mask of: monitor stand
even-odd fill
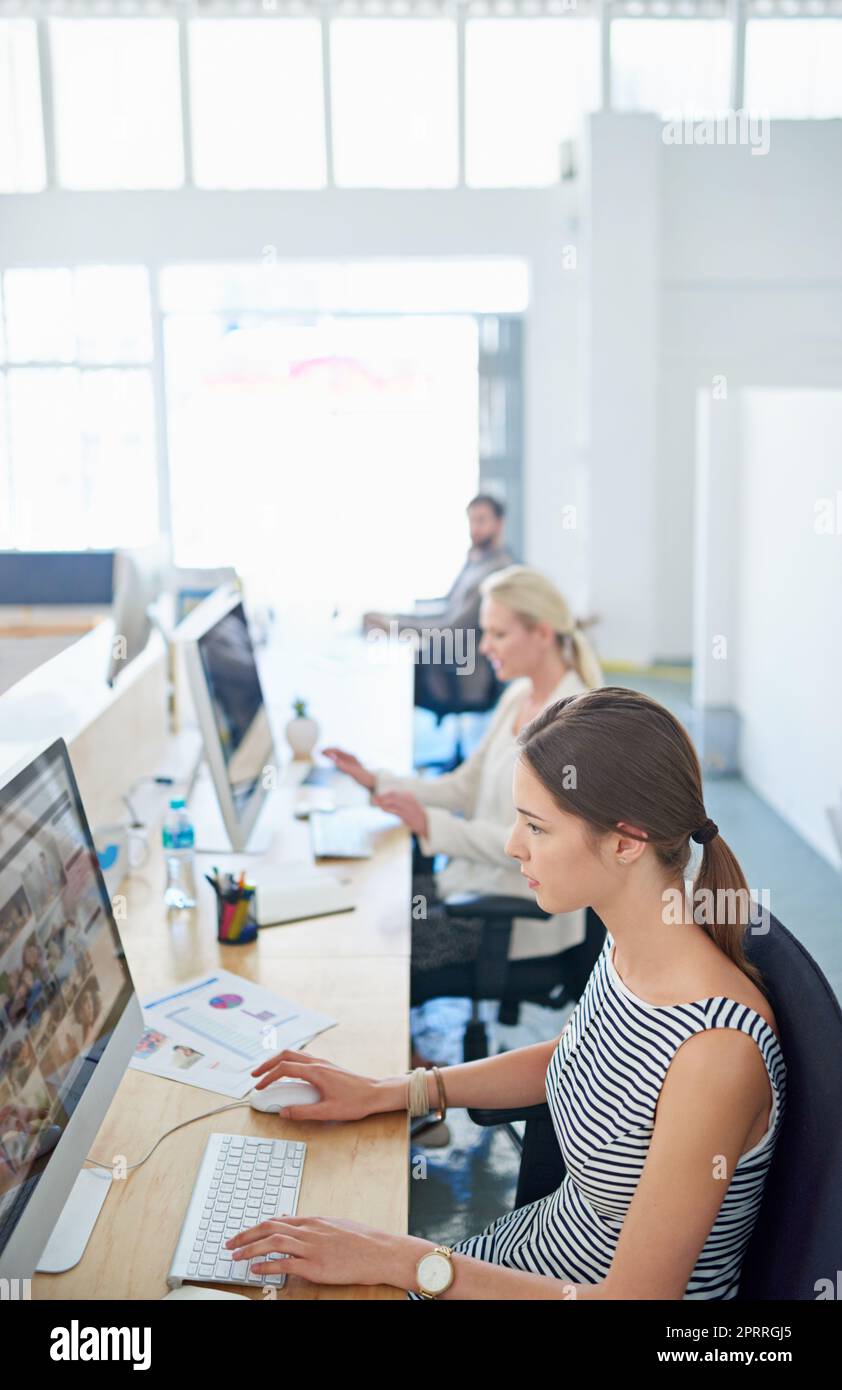
[[[193,824],[196,855],[237,856],[265,856],[271,851],[278,829],[273,816],[273,802],[277,811],[274,793],[268,792],[244,849],[233,849],[213,787],[206,762],[202,761],[191,784],[191,790],[199,783],[199,794],[187,799],[187,812]]]
[[[81,1259],[113,1180],[111,1173],[101,1169],[83,1168],[77,1178],[37,1265],[37,1273],[61,1273],[73,1268]]]

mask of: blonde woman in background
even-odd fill
[[[418,838],[423,856],[448,855],[448,865],[438,873],[420,869],[413,873],[413,900],[426,902],[426,916],[412,920],[411,1001],[413,1007],[440,994],[460,994],[460,981],[468,980],[480,946],[482,926],[478,918],[450,916],[441,900],[462,893],[501,894],[533,899],[528,884],[504,850],[513,815],[512,784],[519,732],[553,702],[602,685],[602,673],[592,647],[574,621],[566,599],[544,575],[528,566],[514,565],[490,575],[481,585],[481,649],[506,687],[486,733],[476,750],[454,771],[436,778],[405,776],[366,769],[355,756],[336,747],[323,750],[336,766],[370,791],[375,804],[399,816]],[[553,917],[550,921],[515,919],[508,957],[514,961],[555,954],[584,939],[584,914],[582,910]],[[425,1064],[416,1054],[415,1065]]]

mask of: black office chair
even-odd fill
[[[760,1210],[742,1267],[738,1301],[816,1300],[818,1281],[828,1280],[835,1289],[842,1248],[842,1192],[838,1178],[842,1168],[842,1010],[825,976],[802,945],[772,916],[767,934],[746,934],[745,945],[748,958],[760,968],[778,1025],[787,1072],[785,1112]],[[516,1139],[513,1123],[526,1121],[515,1207],[523,1206],[558,1189],[566,1170],[546,1104],[507,1110],[469,1110],[472,1119],[481,1126],[504,1124]]]
[[[519,918],[547,920],[549,916],[530,899],[498,895],[455,895],[444,903],[450,915],[476,917],[482,921],[482,939],[476,960],[442,967],[413,979],[413,1006],[437,997],[469,998],[473,1010],[463,1038],[463,1057],[466,1062],[488,1056],[488,1033],[478,1010],[481,1001],[499,1001],[499,1021],[504,1024],[516,1024],[521,1002],[532,1002],[558,1010],[578,1001],[605,940],[605,927],[592,909],[587,909],[584,941],[552,955],[509,961],[509,949],[514,919]]]
[[[479,627],[480,598],[479,594],[460,626],[464,644],[455,655],[462,659],[462,666],[439,661],[432,665],[416,659],[414,678],[414,703],[417,708],[425,709],[435,715],[437,727],[447,718],[456,717],[457,725],[452,754],[447,760],[433,760],[416,766],[445,772],[453,770],[460,765],[465,755],[460,717],[464,715],[484,715],[494,709],[504,688],[487,659],[479,650],[481,635]],[[473,658],[470,667],[464,659],[468,654],[467,643],[472,642],[471,654]],[[431,616],[431,625],[435,627],[436,618]]]

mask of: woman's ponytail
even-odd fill
[[[604,681],[601,667],[593,647],[582,629],[577,624],[569,635],[573,649],[575,667],[584,683],[591,689],[595,689],[603,685]]]
[[[743,941],[750,914],[750,891],[739,863],[729,845],[717,832],[708,842],[703,844],[701,862],[693,884],[694,918],[703,927],[723,952],[763,990],[763,980],[759,971],[746,956]]]

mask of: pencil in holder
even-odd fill
[[[220,943],[228,945],[248,944],[256,940],[258,929],[255,889],[254,885],[234,881],[228,875],[228,883],[225,887],[216,875],[212,880],[208,875],[208,881],[215,890],[217,901],[217,938]]]

